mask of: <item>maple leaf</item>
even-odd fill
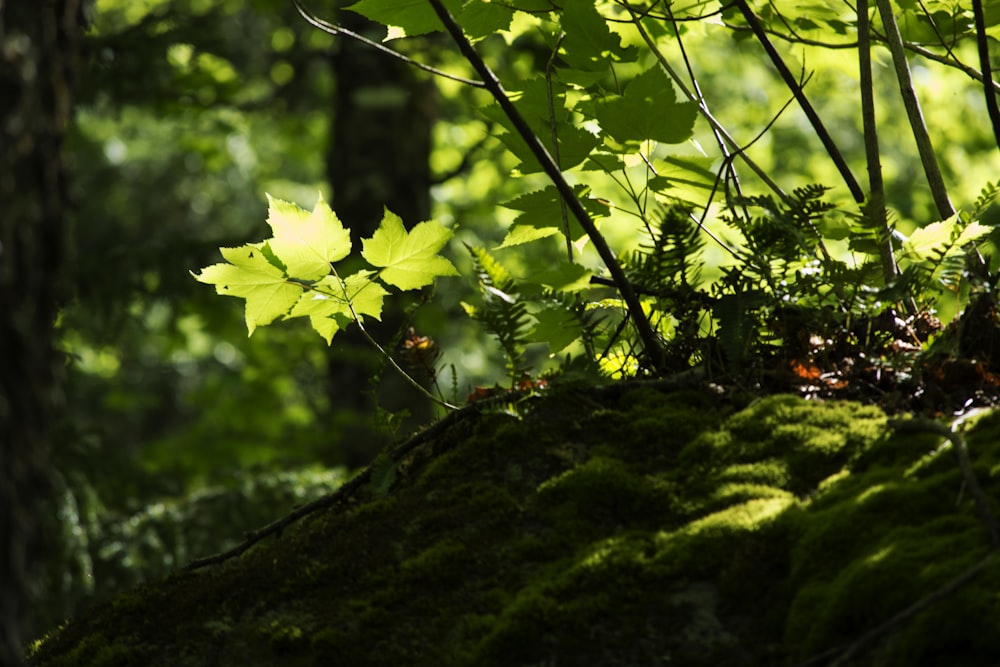
[[[450,261],[436,254],[452,236],[452,232],[438,223],[431,221],[421,222],[407,233],[400,218],[386,209],[382,222],[371,238],[363,241],[362,255],[371,264],[382,269],[379,273],[383,281],[404,290],[416,289],[432,283],[437,276],[459,275]]]
[[[220,248],[220,252],[229,263],[218,263],[202,269],[200,274],[191,274],[200,282],[216,285],[217,294],[246,298],[245,317],[249,335],[253,333],[256,327],[266,325],[285,315],[301,297],[303,287],[295,282],[289,282],[284,272],[267,258],[265,244],[257,243],[234,248]]]
[[[650,140],[675,145],[691,138],[697,113],[697,105],[689,102],[678,102],[672,85],[658,65],[635,77],[625,88],[623,96],[612,96],[596,105],[596,115],[605,133],[620,142]]]
[[[328,276],[313,285],[311,289],[304,293],[289,313],[289,317],[308,316],[312,326],[330,345],[335,334],[353,321],[354,312],[360,317],[365,315],[380,319],[383,305],[383,299],[388,293],[382,286],[370,279],[374,271],[360,271],[344,279],[343,285],[336,276]]]
[[[270,249],[285,267],[289,276],[306,281],[317,280],[329,274],[332,263],[346,257],[351,251],[350,233],[343,225],[321,195],[311,213],[295,204],[274,198],[268,194],[269,209],[267,222],[273,230],[274,238],[269,240]]]

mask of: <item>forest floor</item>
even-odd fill
[[[250,536],[243,549],[194,563],[194,567],[101,604],[35,645],[31,665],[64,665],[525,665],[993,665],[1000,652],[1000,573],[991,498],[1000,497],[1000,415],[984,409],[954,433],[927,419],[894,420],[882,407],[857,401],[811,400],[789,393],[761,398],[705,383],[687,389],[656,381],[589,387],[566,386],[499,397],[463,409],[384,456],[329,496]]]

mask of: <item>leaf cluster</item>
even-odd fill
[[[353,321],[360,325],[363,316],[380,319],[388,285],[403,290],[417,289],[432,283],[436,277],[458,274],[453,264],[437,254],[451,236],[451,232],[436,222],[421,222],[408,232],[398,216],[386,210],[382,221],[370,239],[364,239],[361,255],[374,268],[360,270],[342,277],[334,265],[351,254],[351,235],[321,196],[312,212],[268,195],[269,207],[268,222],[274,234],[272,238],[234,248],[219,248],[227,263],[214,264],[192,275],[201,282],[215,285],[218,294],[246,299],[245,317],[249,335],[257,328],[281,319],[308,317],[313,328],[330,344],[335,334]]]

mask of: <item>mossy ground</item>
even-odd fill
[[[793,665],[852,641],[969,568],[989,552],[988,540],[951,455],[934,436],[891,435],[884,413],[852,402],[808,402],[792,396],[772,396],[743,407],[708,393],[635,389],[619,392],[562,391],[534,401],[520,419],[493,413],[462,422],[404,459],[388,493],[317,512],[236,560],[145,586],[95,609],[44,641],[31,658],[35,665],[581,665]],[[884,636],[853,665],[995,665],[1000,654],[1000,564],[992,563],[976,579]],[[979,422],[970,441],[977,472],[991,499],[1000,493],[1000,419],[989,417]]]

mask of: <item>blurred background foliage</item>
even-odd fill
[[[303,322],[262,329],[247,339],[240,300],[220,299],[188,273],[218,260],[218,249],[267,236],[265,191],[311,209],[320,190],[336,206],[328,159],[338,91],[333,64],[341,43],[306,24],[287,0],[98,0],[88,40],[90,63],[80,94],[69,146],[77,217],[73,222],[73,300],[63,306],[57,329],[66,359],[66,407],[53,448],[59,488],[50,513],[58,550],[42,591],[36,627],[50,627],[85,604],[239,541],[242,533],[287,513],[291,506],[331,490],[375,451],[356,440],[389,438],[373,399],[365,412],[332,399],[330,369],[343,361]],[[488,118],[474,111],[490,103],[484,92],[439,79],[434,96],[429,188],[432,216],[457,232],[448,254],[468,279],[442,279],[411,320],[418,332],[435,338],[442,351],[447,399],[460,401],[473,387],[503,380],[505,369],[499,346],[463,313],[460,302],[474,298],[473,264],[462,243],[492,248],[500,244],[517,212],[498,204],[545,185],[539,176],[511,177],[518,161],[489,136]],[[832,201],[852,201],[812,130],[794,104],[774,119],[789,95],[753,40],[715,20],[682,23],[685,44],[713,112],[739,141],[748,143],[773,122],[748,153],[787,190],[813,182],[834,186]],[[965,207],[1000,170],[978,83],[953,69],[923,61],[913,71],[955,205]],[[898,97],[887,51],[875,50],[883,165],[895,223],[905,232],[937,219]],[[812,75],[806,90],[860,177],[864,169],[854,52],[777,42],[785,57]],[[550,53],[522,15],[510,32],[477,43],[489,63],[509,78],[543,70]],[[633,252],[642,240],[619,187],[601,172],[585,172],[595,195],[619,206],[601,226],[618,253]],[[562,256],[561,240],[552,240],[495,251],[516,278],[529,280]],[[428,36],[391,43],[414,58],[461,75],[471,73],[442,37]],[[720,165],[700,149],[715,145],[703,120],[697,121],[695,140],[675,149],[674,156],[702,160],[714,171]],[[828,23],[798,23],[802,37],[850,43],[851,33],[835,34]],[[315,0],[308,5],[319,16],[334,21],[341,11],[332,0]],[[529,352],[538,370],[553,364],[544,345]],[[793,15],[808,18],[807,3],[782,3]],[[428,407],[413,405],[410,411],[429,419]],[[975,63],[974,53],[958,48],[963,61]],[[680,57],[675,44],[664,45],[669,57]]]

